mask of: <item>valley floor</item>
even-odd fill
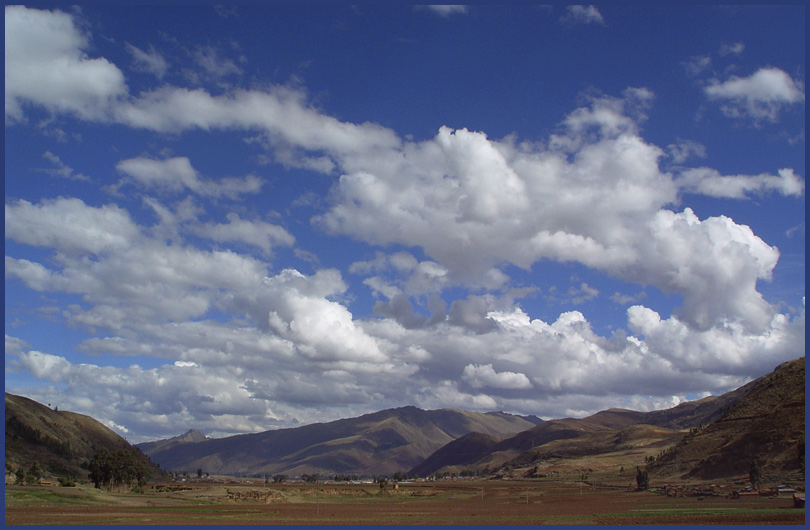
[[[397,490],[382,491],[375,484],[265,485],[223,484],[155,485],[143,494],[105,492],[88,487],[67,488],[34,486],[5,486],[5,524],[142,524],[165,525],[190,524],[326,524],[330,525],[449,524],[473,525],[538,524],[804,524],[805,509],[794,508],[792,497],[747,496],[733,500],[727,496],[679,497],[616,488],[602,489],[581,484],[546,481],[459,481],[450,482],[400,483]]]

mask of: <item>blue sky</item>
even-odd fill
[[[238,6],[230,8],[95,5],[78,8],[5,7],[5,269],[6,391],[94,416],[134,442],[175,435],[193,427],[216,436],[327,421],[396,406],[504,411],[550,418],[586,415],[612,406],[648,411],[732,389],[804,353],[805,317],[805,7],[531,6]]]

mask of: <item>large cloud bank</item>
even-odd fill
[[[69,196],[35,203],[16,199],[5,204],[6,239],[45,250],[47,257],[37,261],[5,256],[6,276],[42,293],[71,294],[79,301],[62,307],[58,318],[93,335],[77,346],[81,352],[151,358],[150,367],[83,364],[34,349],[7,333],[6,352],[12,370],[27,372],[53,386],[36,391],[43,397],[54,395],[142,437],[173,434],[186,424],[218,433],[239,432],[319,420],[409,403],[425,407],[496,409],[554,417],[581,414],[612,406],[648,408],[674,405],[688,394],[727,390],[804,352],[804,313],[785,315],[763,298],[756,285],[769,280],[781,254],[746,227],[725,216],[701,218],[682,204],[685,193],[740,199],[756,194],[804,195],[804,181],[789,168],[773,168],[772,174],[726,175],[710,167],[684,168],[670,164],[666,150],[643,139],[640,127],[655,98],[646,88],[629,88],[620,97],[596,96],[572,111],[544,143],[489,138],[484,132],[440,127],[433,138],[411,141],[378,124],[343,122],[310,105],[302,92],[279,86],[258,90],[234,89],[221,94],[169,85],[131,95],[120,70],[109,61],[85,55],[88,41],[68,14],[6,6],[6,122],[23,123],[29,107],[77,119],[159,132],[234,131],[258,135],[279,162],[335,176],[328,207],[311,222],[334,238],[348,237],[384,248],[403,247],[350,267],[379,298],[374,316],[357,317],[350,312],[347,279],[335,268],[305,274],[295,269],[272,270],[273,249],[296,246],[296,237],[285,227],[231,213],[226,224],[203,222],[197,214],[212,200],[226,201],[261,192],[261,179],[251,176],[215,180],[199,173],[187,157],[121,159],[116,168],[123,181],[155,194],[146,201],[158,220],[152,225],[140,223],[113,202],[94,205]],[[510,295],[509,266],[529,270],[548,261],[575,262],[615,278],[679,295],[683,303],[669,316],[639,304],[627,308],[626,331],[600,336],[580,311],[567,312],[548,322],[529,316]],[[796,101],[798,87],[771,71],[748,79],[733,79],[707,88],[708,96],[762,117],[772,117],[778,103]],[[446,302],[447,288],[473,288],[477,293]],[[749,85],[765,95],[742,96]],[[429,315],[415,309],[426,303]]]

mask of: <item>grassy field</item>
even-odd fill
[[[289,485],[197,484],[179,487],[175,485],[155,485],[143,494],[105,492],[84,486],[73,488],[22,486],[5,486],[5,524],[145,524],[164,525],[187,524],[375,524],[461,524],[465,525],[538,524],[804,524],[804,510],[792,508],[792,498],[762,498],[730,499],[722,497],[683,497],[671,498],[647,492],[589,489],[576,484],[545,481],[469,481],[400,484],[398,490],[381,491],[376,485],[352,484]]]

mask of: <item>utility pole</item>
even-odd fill
[[[318,489],[319,475],[319,471],[320,470],[316,469],[316,482],[315,480],[316,488],[316,517],[319,517],[319,504]]]

